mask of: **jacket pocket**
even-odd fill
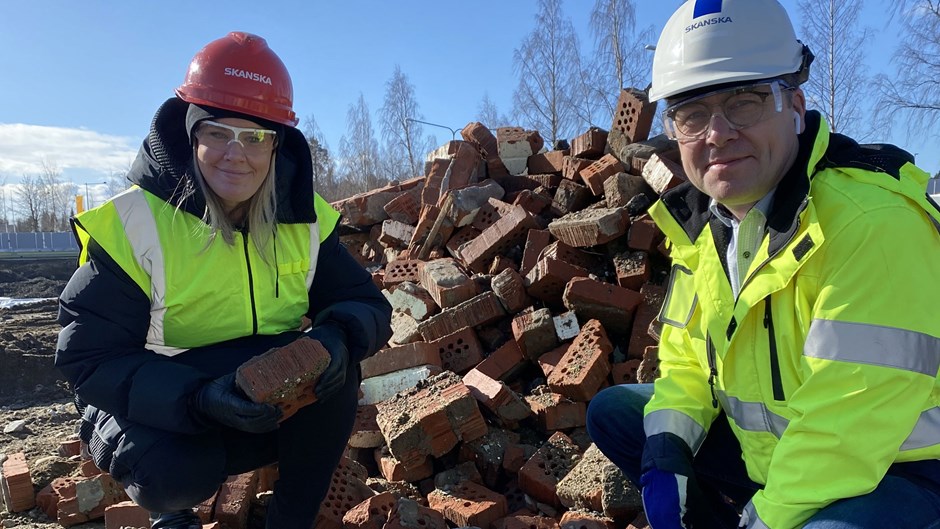
[[[691,270],[679,264],[673,264],[665,299],[657,319],[661,322],[682,329],[686,328],[692,318],[697,302],[697,295],[695,291],[694,280]]]

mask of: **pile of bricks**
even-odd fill
[[[474,527],[485,529],[634,529],[647,527],[638,491],[591,442],[584,427],[587,405],[596,393],[608,385],[652,381],[657,375],[658,315],[669,270],[662,235],[645,212],[661,193],[684,180],[675,143],[662,136],[648,138],[655,108],[640,90],[623,90],[610,132],[595,128],[548,151],[538,132],[515,128],[498,128],[495,135],[480,123],[470,123],[461,131],[462,141],[453,141],[429,154],[425,175],[332,204],[343,216],[340,240],[369,272],[393,306],[393,337],[385,348],[361,363],[362,384],[355,428],[315,525],[316,529],[372,529]],[[39,495],[38,505],[65,527],[104,513],[106,528],[146,527],[146,515],[85,460],[82,477],[60,478]],[[229,479],[217,494],[196,510],[206,526],[234,529],[260,527],[278,469],[268,467]],[[241,373],[240,386],[257,393],[256,400],[286,405],[310,388],[312,380],[298,379],[298,388],[272,387],[267,374],[256,367]],[[4,499],[16,509],[28,508],[28,497],[6,499],[7,489],[23,490],[29,477],[24,459],[4,464]],[[313,342],[309,359],[282,350],[268,371],[279,372],[312,362],[322,371],[323,349]],[[96,501],[75,498],[92,489]]]

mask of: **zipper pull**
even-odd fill
[[[715,367],[711,367],[710,374],[708,380],[709,385],[712,398],[712,404],[715,409],[718,409],[718,402],[716,393],[715,388],[715,380],[717,376],[717,370]]]

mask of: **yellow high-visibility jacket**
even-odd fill
[[[741,445],[749,477],[763,486],[747,507],[751,527],[779,529],[799,527],[817,511],[836,500],[871,493],[894,463],[940,459],[940,209],[924,194],[928,175],[908,161],[909,155],[894,147],[864,148],[844,136],[830,133],[818,113],[810,112],[796,163],[778,186],[762,244],[735,300],[723,263],[727,241],[722,226],[708,211],[709,198],[687,183],[667,192],[650,212],[669,240],[672,271],[668,293],[660,318],[665,323],[659,350],[661,375],[643,419],[647,436],[667,432],[680,436],[695,454],[721,407]]]

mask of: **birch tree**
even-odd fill
[[[359,192],[373,189],[379,187],[381,182],[379,174],[380,162],[378,145],[374,132],[369,108],[361,92],[356,103],[351,105],[347,112],[347,133],[340,139],[340,152],[342,160],[343,174],[344,179],[353,184]]]
[[[423,137],[423,128],[420,123],[412,120],[423,120],[415,95],[414,87],[401,70],[400,66],[396,64],[393,75],[386,84],[384,103],[379,112],[382,135],[385,144],[386,158],[390,178],[401,180],[421,174],[422,153],[427,150],[427,142]]]

